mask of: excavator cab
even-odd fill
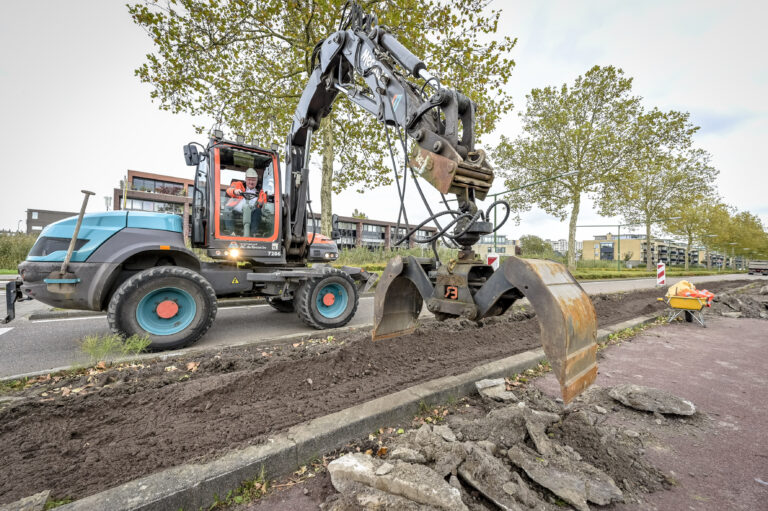
[[[254,145],[232,142],[213,138],[203,154],[193,144],[185,146],[184,153],[187,164],[196,166],[195,182],[192,205],[192,246],[206,249],[208,256],[214,259],[245,259],[263,263],[285,263],[285,257],[283,252],[279,160],[275,150],[267,150]],[[246,183],[251,183],[254,188],[248,188]]]

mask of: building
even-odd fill
[[[475,248],[476,253],[483,255],[489,253],[495,252],[499,254],[510,255],[520,255],[520,249],[519,240],[508,239],[507,235],[495,233],[495,251],[494,248],[494,234],[482,236]]]
[[[168,213],[180,215],[183,220],[183,230],[185,237],[189,235],[191,197],[194,186],[193,180],[174,177],[165,175],[128,170],[125,182],[121,183],[121,187],[113,189],[113,210],[122,210],[120,209]]]
[[[625,261],[628,266],[637,266],[646,265],[647,258],[650,254],[651,264],[661,262],[673,266],[685,266],[686,244],[670,239],[653,238],[649,248],[644,234],[624,234],[619,237],[609,234],[595,236],[593,240],[587,240],[583,242],[583,260],[592,260],[613,261],[620,260]],[[706,266],[707,252],[703,247],[692,247],[688,252],[689,266]],[[712,251],[710,255],[713,267],[723,264],[723,255]]]
[[[551,245],[554,252],[564,255],[567,254],[568,248],[568,239],[550,240],[548,239],[544,241]],[[583,250],[583,242],[577,241],[575,243],[575,249],[578,260],[579,251]]]
[[[189,235],[192,195],[194,184],[192,180],[157,174],[128,170],[127,181],[119,188],[114,189],[113,201],[115,211],[120,209],[159,212],[182,215],[185,236]],[[383,221],[350,217],[339,217],[339,227],[341,239],[336,241],[340,248],[349,248],[361,246],[372,248],[392,248],[396,240],[396,223]],[[320,215],[315,213],[309,220],[308,232],[319,231]],[[417,237],[424,238],[437,232],[435,227],[425,227],[416,232]],[[400,236],[406,235],[407,230],[404,225],[400,227]],[[409,247],[418,246],[412,239]]]
[[[403,236],[415,226],[407,227],[402,223],[398,231],[396,223],[357,217],[344,217],[340,216],[338,226],[340,238],[336,240],[339,249],[359,247],[365,247],[371,249],[392,249],[399,238]],[[308,221],[308,232],[320,232],[320,214],[315,213]],[[437,228],[425,226],[415,233],[415,237],[423,239],[433,235],[437,232]],[[422,246],[414,241],[413,236],[408,244],[403,243],[399,247],[406,248],[412,248]]]
[[[29,209],[25,212],[27,213],[26,226],[26,234],[38,233],[49,224],[80,214],[77,212],[53,211],[49,210]]]

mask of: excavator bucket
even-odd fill
[[[386,339],[414,332],[423,304],[423,299],[432,295],[434,288],[416,260],[411,256],[406,264],[399,255],[390,260],[378,282],[374,298],[374,326],[372,336],[373,340]]]
[[[533,307],[540,325],[541,342],[547,358],[560,384],[563,400],[566,404],[592,384],[597,376],[596,349],[597,320],[594,307],[588,295],[563,265],[552,261],[509,257],[496,274],[503,272],[504,279],[525,295]]]
[[[543,349],[560,384],[564,402],[568,403],[594,381],[597,373],[596,354],[596,315],[591,300],[578,283],[563,265],[550,261],[510,257],[480,286],[461,281],[461,275],[486,274],[476,268],[488,266],[477,262],[444,265],[437,271],[436,284],[432,283],[424,269],[425,264],[410,257],[406,261],[398,256],[389,262],[378,284],[374,302],[374,340],[394,337],[414,332],[424,300],[438,319],[460,315],[475,320],[505,312],[517,298],[525,296],[534,308],[539,322]],[[440,281],[450,283],[450,287],[441,285]],[[474,296],[469,291],[470,287],[476,289]],[[466,297],[475,302],[467,304]]]

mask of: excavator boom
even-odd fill
[[[460,247],[457,258],[447,262],[432,259],[394,258],[388,264],[376,290],[373,340],[403,335],[413,331],[424,303],[439,321],[453,316],[476,320],[505,313],[516,300],[526,297],[534,307],[541,327],[542,346],[561,384],[564,402],[568,402],[593,382],[596,374],[596,316],[589,298],[565,267],[550,261],[529,260],[509,257],[497,272],[478,259],[471,248],[482,236],[494,232],[494,226],[487,220],[491,209],[503,201],[495,201],[486,212],[478,210],[476,201],[485,199],[494,179],[493,170],[483,150],[475,148],[475,103],[459,91],[441,85],[422,60],[414,55],[383,27],[377,25],[377,17],[365,13],[355,2],[347,1],[338,31],[316,45],[313,57],[313,71],[299,101],[287,139],[286,154],[290,185],[286,186],[290,231],[285,240],[287,255],[306,252],[306,219],[308,158],[312,136],[340,93],[384,124],[402,129],[420,148],[412,169],[418,168],[420,176],[442,193],[456,195],[458,208],[429,217],[438,227],[439,235]],[[443,230],[437,222],[437,216],[450,213],[451,219]],[[408,75],[424,82],[420,87],[406,79]],[[437,237],[419,242],[436,242]],[[417,228],[400,241],[411,237]]]

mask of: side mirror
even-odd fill
[[[184,154],[186,165],[191,166],[197,166],[200,161],[200,155],[196,146],[192,144],[184,145]]]
[[[331,234],[331,238],[334,240],[340,239],[341,235],[340,234],[338,223],[339,225],[339,219],[338,215],[334,214],[332,214],[331,223],[331,230],[332,228]]]

